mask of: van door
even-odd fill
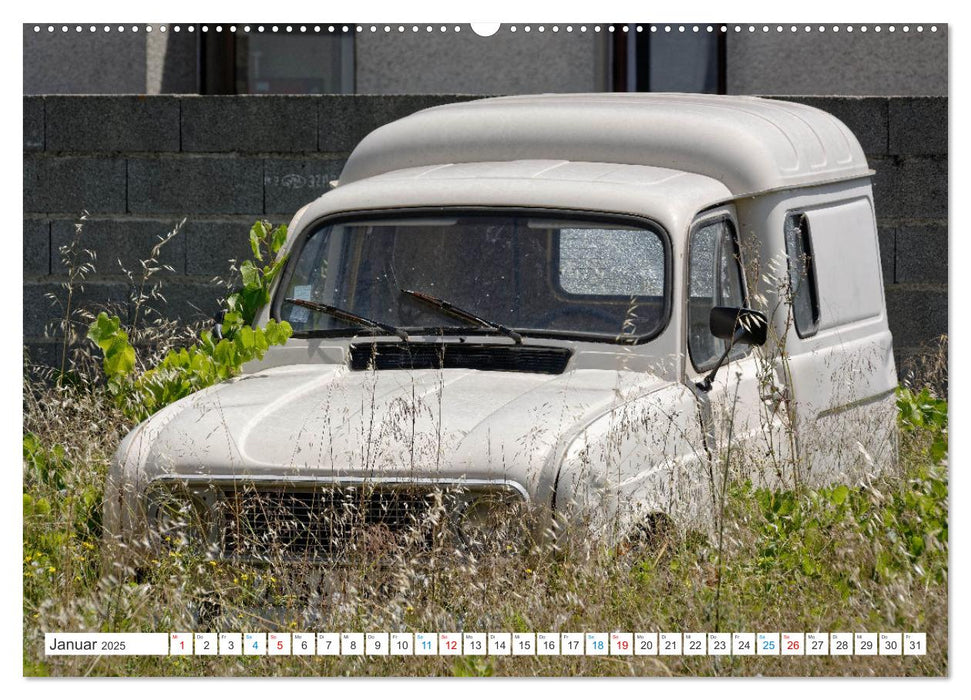
[[[736,475],[751,479],[756,485],[774,486],[784,480],[790,450],[786,439],[784,407],[768,398],[763,401],[760,378],[771,372],[771,364],[762,360],[758,349],[745,345],[738,345],[732,349],[725,364],[720,368],[711,389],[706,393],[698,389],[700,419],[710,432],[711,474],[713,498],[717,498],[719,474],[723,476],[728,455]],[[707,213],[695,221],[690,232],[686,279],[686,381],[695,387],[715,366],[726,349],[726,342],[712,335],[709,326],[710,311],[714,306],[750,307],[733,210],[726,208]]]
[[[785,344],[790,399],[801,460],[799,467],[807,483],[855,481],[864,473],[876,473],[896,463],[895,398],[896,375],[891,336],[888,328],[875,223],[870,197],[864,196],[838,201],[831,201],[789,212],[785,218],[784,231],[788,270],[789,327]]]

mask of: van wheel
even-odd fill
[[[659,554],[670,549],[677,534],[677,529],[673,521],[666,513],[656,512],[647,515],[634,525],[628,534],[622,541],[618,547],[618,553],[654,553]]]

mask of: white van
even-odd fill
[[[187,513],[214,557],[260,557],[270,545],[292,556],[339,556],[349,531],[336,525],[338,512],[353,512],[357,523],[393,532],[429,508],[434,493],[455,492],[445,517],[456,536],[468,543],[512,519],[524,504],[544,508],[556,533],[579,519],[614,537],[661,518],[688,527],[708,528],[716,517],[721,490],[729,473],[772,487],[856,480],[895,463],[894,395],[896,377],[885,305],[869,167],[855,137],[839,120],[810,106],[746,97],[669,94],[590,94],[495,98],[427,109],[373,131],[356,147],[333,189],[295,214],[285,249],[290,259],[258,321],[289,321],[294,337],[239,377],[172,404],[136,428],[119,448],[106,495],[106,529],[127,540],[183,524]]]

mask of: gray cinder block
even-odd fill
[[[42,373],[45,368],[60,368],[63,345],[54,341],[26,343],[23,348],[25,371],[33,376]]]
[[[73,216],[84,210],[93,213],[125,211],[126,172],[124,159],[119,158],[34,155],[25,155],[23,179],[24,199],[24,211],[31,213],[65,213]]]
[[[47,122],[46,151],[99,152],[171,152],[179,150],[179,103],[177,98],[168,96],[53,96],[46,98]]]
[[[900,97],[889,100],[889,151],[894,154],[911,155],[946,154],[948,150],[948,100],[944,97]]]
[[[43,150],[45,144],[44,129],[45,131],[44,98],[24,96],[23,101],[23,147],[25,151]]]
[[[231,276],[231,260],[241,261],[252,258],[248,232],[253,223],[262,216],[255,213],[251,218],[239,221],[223,221],[211,222],[190,220],[186,226],[186,274],[193,275],[226,278]],[[274,221],[271,223],[284,223],[281,221]]]
[[[894,285],[886,289],[889,325],[894,341],[894,346],[898,348],[917,347],[933,338],[948,333],[948,298],[946,288],[916,288],[908,286]]]
[[[901,283],[915,283],[924,284],[931,283],[946,284],[948,280],[948,233],[947,226],[943,224],[905,224],[897,228],[896,259],[896,282]]]
[[[893,181],[891,210],[895,216],[908,219],[921,218],[945,219],[948,214],[948,203],[947,198],[948,182],[947,161],[946,157],[907,157],[900,159]]]
[[[287,152],[314,151],[317,147],[317,106],[314,98],[306,96],[245,96],[182,97],[182,150],[189,152]]]
[[[942,219],[947,217],[947,158],[942,156],[909,156],[870,159],[870,165],[876,172],[873,182],[876,213],[879,219]]]
[[[180,321],[186,323],[208,322],[221,307],[220,300],[227,296],[227,290],[215,284],[202,282],[179,280],[170,277],[163,285],[160,291],[164,299],[151,299],[144,302],[143,309],[148,318],[155,318],[154,311],[162,318]]]
[[[338,178],[344,164],[343,160],[313,158],[289,159],[267,158],[265,162],[264,187],[265,191],[265,211],[271,214],[285,214],[283,218],[288,220],[299,208],[317,198],[330,189],[329,182]]]
[[[430,95],[351,95],[331,96],[318,100],[319,108],[318,123],[320,131],[319,140],[319,151],[333,153],[349,153],[365,135],[378,127],[426,108],[449,103],[479,99],[483,96],[455,95]]]
[[[96,255],[95,268],[98,275],[124,275],[123,268],[133,273],[136,279],[140,279],[143,273],[141,261],[151,258],[153,248],[177,226],[178,221],[166,220],[109,219],[90,219],[83,222],[79,242],[81,248],[93,251]],[[170,266],[176,274],[183,274],[185,269],[185,231],[181,230],[160,247],[158,261],[153,267]],[[52,274],[67,274],[66,270],[57,252],[61,246],[70,244],[75,235],[75,222],[70,220],[57,220],[52,223],[51,234],[51,244],[54,254],[51,264]],[[171,274],[163,268],[154,274],[160,275]]]
[[[239,214],[263,210],[263,164],[261,159],[224,156],[163,156],[156,158],[130,158],[128,166],[128,205],[130,213],[149,214],[173,214],[177,216],[192,214]]]
[[[25,277],[36,276],[44,276],[50,274],[51,255],[50,222],[45,219],[23,219],[23,273]]]
[[[67,292],[59,282],[28,283],[23,284],[23,319],[25,340],[36,340],[63,337],[62,327],[67,311]],[[89,280],[75,287],[71,300],[72,318],[77,332],[82,339],[88,327],[78,312],[83,310],[95,314],[102,311],[118,316],[127,323],[129,307],[129,285],[122,282],[103,282]],[[54,299],[49,298],[47,294],[54,294]]]

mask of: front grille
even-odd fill
[[[485,371],[524,372],[556,375],[564,372],[572,354],[569,348],[528,345],[511,345],[452,343],[375,343],[350,345],[350,367],[354,370],[373,370],[474,369]]]
[[[528,496],[513,482],[462,483],[369,481],[344,484],[329,482],[270,482],[231,480],[200,483],[161,480],[151,485],[146,493],[151,530],[160,546],[187,547],[211,557],[246,561],[313,560],[345,561],[360,556],[376,561],[400,547],[427,549],[434,545],[480,547],[487,541],[509,550],[511,543],[529,530],[527,518]]]
[[[364,487],[350,488],[327,487],[307,490],[269,490],[246,488],[227,490],[221,504],[222,553],[228,557],[257,558],[318,557],[332,559],[346,558],[356,552],[366,555],[376,555],[391,546],[407,542],[428,545],[445,530],[447,520],[441,497],[426,490]]]

